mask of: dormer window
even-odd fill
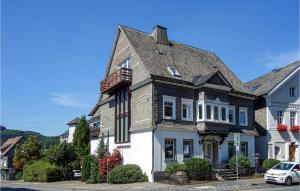
[[[180,73],[178,72],[176,68],[172,67],[167,67],[168,71],[170,72],[172,76],[177,77],[181,77]]]

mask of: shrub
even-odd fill
[[[250,161],[246,156],[240,155],[237,157],[239,172],[239,174],[244,175],[246,175],[247,174],[250,167]],[[234,172],[236,169],[236,156],[232,157],[229,161],[229,165],[230,169],[232,169]]]
[[[115,149],[112,154],[113,155],[109,155],[105,156],[101,159],[99,159],[99,168],[100,176],[105,179],[107,176],[107,172],[109,172],[115,167],[119,165],[121,165],[122,159],[121,155],[119,151],[120,150]]]
[[[126,165],[124,165],[115,167],[112,171],[109,172],[108,177],[108,182],[114,184],[121,184],[139,182],[144,182],[148,181],[148,179],[147,175],[143,174],[142,171],[139,166],[130,164]]]
[[[22,180],[23,176],[23,172],[21,171],[20,171],[16,173],[16,180]]]
[[[93,156],[89,155],[85,157],[83,161],[83,164],[81,174],[81,180],[84,182],[88,180],[89,178],[90,180],[91,170],[91,165],[93,158]]]
[[[51,146],[49,150],[46,152],[45,159],[49,162],[58,166],[63,167],[67,165],[77,159],[76,151],[75,150],[72,144],[68,143],[64,143],[60,144]]]
[[[93,158],[93,160],[91,162],[91,167],[90,178],[85,182],[87,183],[96,184],[94,183],[99,183],[100,181],[100,174],[98,169],[99,169],[97,160],[95,159],[97,158]]]
[[[23,177],[24,181],[33,182],[50,182],[62,180],[63,176],[63,174],[61,168],[42,160],[41,160],[34,162],[31,164],[25,166],[23,172]]]
[[[187,172],[187,168],[185,164],[168,164],[165,170],[165,173],[169,176],[179,171],[182,171]]]
[[[262,165],[263,169],[267,170],[271,169],[271,168],[279,163],[280,163],[280,161],[276,159],[267,159],[265,160],[264,160]]]
[[[198,158],[191,158],[193,159],[188,159],[184,161],[184,163],[187,169],[188,174],[191,179],[196,180],[208,178],[211,178],[212,172],[212,164],[209,160]]]

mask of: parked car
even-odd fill
[[[293,183],[300,182],[300,167],[299,169],[300,164],[295,162],[280,162],[280,163],[276,165],[269,170],[264,174],[264,179],[266,183],[276,183],[290,185]]]
[[[81,171],[79,170],[73,170],[74,175],[74,179],[80,179],[81,177]]]

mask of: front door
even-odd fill
[[[292,142],[289,147],[289,161],[295,161],[295,144],[296,143]]]
[[[213,160],[213,146],[212,142],[205,142],[204,145],[204,158],[206,158],[210,160]]]

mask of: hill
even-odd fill
[[[23,136],[26,138],[31,135],[37,136],[45,147],[45,148],[49,148],[49,146],[55,144],[59,144],[59,136],[46,136],[42,135],[39,133],[32,131],[26,131],[18,130],[8,129],[2,126],[1,126],[0,130],[1,136],[1,145],[7,140],[10,138],[13,138],[17,136]]]

